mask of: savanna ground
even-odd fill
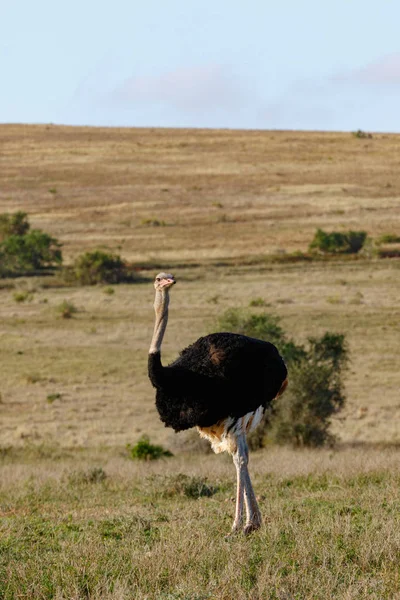
[[[400,136],[375,134],[372,139],[359,139],[349,134],[72,128],[0,125],[0,212],[24,210],[33,225],[60,239],[67,264],[84,251],[101,248],[119,254],[142,269],[143,284],[68,288],[57,276],[0,280],[0,453],[0,598],[118,598],[185,600],[245,598],[253,599],[400,598],[400,400],[399,396],[400,260],[367,256],[354,260],[292,262],[290,252],[306,251],[317,227],[328,230],[365,229],[374,239],[385,233],[400,234]],[[328,330],[346,334],[352,359],[346,377],[347,406],[332,425],[339,441],[336,449],[313,451],[272,448],[253,453],[250,464],[265,521],[263,529],[247,539],[223,540],[233,516],[234,470],[229,458],[197,453],[191,437],[171,434],[158,420],[145,370],[153,320],[151,279],[159,268],[173,271],[179,283],[173,290],[170,317],[163,352],[165,362],[198,336],[212,331],[216,318],[229,306],[248,308],[252,300],[263,299],[264,310],[279,316],[284,329],[298,342]],[[175,457],[143,465],[130,461],[125,447],[144,434],[174,451]],[[79,309],[72,319],[61,319],[56,308],[66,299]],[[15,293],[28,290],[26,301],[17,304]]]

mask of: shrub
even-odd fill
[[[57,240],[48,234],[38,230],[30,230],[28,234],[22,235],[14,234],[9,236],[2,242],[1,247],[4,262],[9,271],[14,272],[25,272],[54,266],[62,262],[62,255],[60,249],[60,245]]]
[[[72,267],[72,273],[74,278],[82,285],[92,285],[100,283],[107,283],[114,284],[126,280],[127,276],[125,264],[119,256],[96,250],[97,251],[88,252],[78,257],[75,261]]]
[[[321,338],[309,338],[307,346],[299,345],[287,337],[279,323],[279,318],[270,314],[252,315],[237,309],[229,309],[218,320],[219,330],[235,332],[272,342],[278,347],[288,366],[289,376],[289,386],[285,394],[278,399],[269,418],[269,424],[263,422],[258,429],[249,436],[249,444],[253,449],[263,446],[267,441],[298,446],[319,446],[333,442],[333,436],[329,433],[330,417],[343,407],[345,400],[343,392],[342,374],[347,362],[347,348],[344,335],[326,332]]]
[[[0,277],[11,275],[20,275],[29,272],[61,264],[62,260],[62,256],[59,242],[48,234],[36,229],[31,230],[26,213],[21,211],[11,214],[0,214]]]
[[[351,254],[358,253],[364,245],[368,234],[364,231],[332,232],[328,233],[320,229],[318,229],[309,247],[309,251],[317,250],[324,253],[342,253]]]
[[[271,426],[267,433],[268,437],[273,441],[280,444],[288,443],[298,446],[320,446],[333,443],[334,438],[329,431],[331,416],[336,413],[343,407],[345,400],[343,392],[342,373],[347,361],[347,349],[343,335],[330,333],[326,333],[320,338],[309,338],[307,350],[301,358],[288,361],[290,373],[289,377],[290,385],[284,395],[279,398],[271,419]]]
[[[361,139],[370,139],[373,137],[371,133],[364,132],[364,131],[359,129],[353,132],[352,133],[353,137],[355,137]]]
[[[234,308],[229,308],[219,318],[217,322],[217,329],[220,331],[234,332],[278,344],[282,342],[284,337],[284,333],[279,323],[279,318],[273,315],[267,313],[259,314],[250,314],[240,309]]]
[[[130,458],[140,460],[153,460],[158,459],[162,457],[170,457],[174,455],[170,451],[165,449],[160,445],[154,445],[150,443],[150,439],[147,435],[143,435],[135,445],[128,444],[127,447],[130,457]]]

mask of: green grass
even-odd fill
[[[76,468],[76,459],[69,463],[46,459],[33,477],[28,471],[3,485],[0,494],[1,519],[0,530],[0,596],[1,600],[21,599],[82,598],[188,599],[201,598],[224,599],[277,599],[375,598],[380,600],[396,598],[398,593],[400,552],[399,499],[400,475],[393,469],[337,472],[334,463],[329,471],[312,470],[302,475],[261,472],[254,478],[265,523],[260,531],[247,538],[240,536],[225,540],[233,515],[233,479],[222,466],[205,481],[190,461],[184,468],[177,459],[170,459],[167,473],[164,464],[130,473],[121,457],[106,467],[95,466]],[[2,474],[11,479],[11,467],[23,469],[27,457],[3,457]],[[207,458],[209,467],[221,458]],[[330,460],[337,465],[343,459],[331,456]]]

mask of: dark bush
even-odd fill
[[[330,417],[343,407],[345,400],[343,392],[342,374],[347,362],[347,350],[344,335],[326,332],[321,338],[309,338],[306,346],[297,344],[292,340],[288,339],[279,323],[279,318],[269,314],[252,315],[236,309],[229,309],[218,320],[218,330],[240,333],[272,342],[277,346],[287,363],[289,374],[289,386],[283,395],[278,399],[268,420],[249,436],[249,445],[254,449],[262,446],[269,442],[299,446],[319,446],[333,442],[333,436],[329,433]]]
[[[323,253],[336,253],[351,254],[358,253],[361,249],[366,241],[367,233],[363,231],[332,232],[328,233],[320,229],[318,229],[315,234],[314,238],[309,246],[309,251],[319,251]]]

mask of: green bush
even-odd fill
[[[281,444],[288,443],[297,446],[312,446],[316,447],[334,443],[334,438],[329,431],[330,425],[330,418],[344,406],[345,398],[343,392],[342,374],[347,362],[347,349],[343,335],[330,333],[325,333],[321,338],[308,338],[308,348],[300,358],[288,361],[289,373],[289,388],[277,401],[267,434],[271,441]]]
[[[314,238],[309,246],[309,251],[319,251],[323,253],[335,253],[352,254],[357,253],[361,250],[366,240],[368,234],[364,231],[332,232],[328,233],[320,229],[318,229],[315,234]]]
[[[285,357],[286,360],[299,360],[305,353],[303,347],[296,345],[293,341],[288,340],[281,326],[279,317],[268,313],[252,314],[245,310],[234,308],[227,309],[218,319],[216,326],[218,331],[224,331],[237,333],[270,342],[277,346]]]
[[[330,432],[330,417],[343,407],[345,400],[343,391],[342,374],[347,362],[347,346],[343,335],[328,332],[318,338],[309,338],[306,346],[297,344],[292,340],[288,339],[279,323],[279,317],[265,313],[256,315],[247,313],[238,309],[229,309],[218,319],[218,330],[239,333],[274,343],[280,351],[288,367],[289,375],[289,387],[276,402],[268,421],[261,424],[259,428],[249,436],[249,445],[254,449],[262,446],[269,442],[299,446],[319,446],[332,443],[334,439]]]
[[[12,272],[27,272],[41,269],[61,264],[62,260],[62,255],[60,249],[60,245],[57,240],[48,234],[38,230],[31,230],[26,235],[18,235],[14,234],[6,238],[1,245],[1,249],[6,268]]]
[[[19,211],[12,214],[5,213],[0,215],[0,277],[11,275],[20,275],[45,268],[53,267],[62,263],[62,256],[59,242],[48,234],[36,229],[31,230],[26,213]]]
[[[128,444],[127,447],[129,454],[130,458],[137,460],[153,460],[158,459],[164,457],[170,457],[174,455],[168,450],[166,450],[160,445],[155,445],[151,444],[148,436],[144,434],[134,446]]]
[[[275,344],[281,343],[284,337],[284,333],[282,328],[279,324],[279,318],[273,315],[267,313],[257,314],[251,314],[241,309],[231,308],[225,311],[218,319],[216,328],[220,331],[234,332],[274,343]]]
[[[100,283],[106,283],[113,284],[127,280],[127,272],[126,265],[119,256],[96,250],[97,251],[88,252],[78,257],[75,261],[72,267],[72,276],[82,285],[92,285]]]

